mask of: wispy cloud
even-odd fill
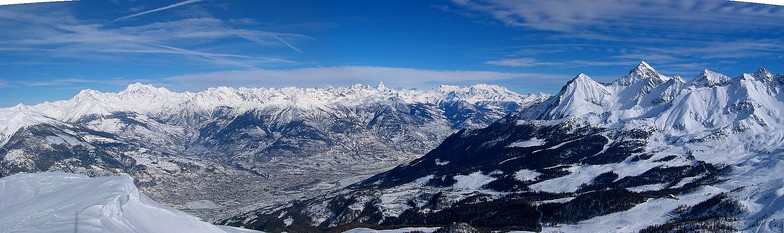
[[[784,7],[715,0],[674,0],[652,1],[622,0],[576,0],[546,1],[524,0],[516,1],[494,0],[453,0],[453,5],[483,15],[470,17],[489,17],[493,21],[512,27],[524,28],[529,32],[541,32],[543,36],[538,40],[544,43],[555,42],[555,46],[544,46],[511,48],[493,58],[488,59],[485,63],[493,65],[519,67],[544,67],[561,66],[578,67],[627,65],[643,60],[654,61],[664,66],[685,68],[684,63],[694,64],[715,63],[743,58],[777,59],[784,51],[781,22],[784,22]],[[587,45],[558,45],[557,41],[582,41]],[[597,47],[583,52],[572,50],[587,46]],[[595,58],[586,59],[586,52]]]
[[[750,40],[746,39],[739,39],[741,40],[725,41],[700,42],[695,46],[686,46],[652,47],[645,47],[640,50],[650,53],[672,56],[684,55],[710,59],[723,58],[745,58],[759,56],[773,56],[784,53],[784,41],[765,39]]]
[[[501,66],[520,67],[539,67],[543,66],[550,67],[558,67],[567,68],[584,67],[591,66],[589,67],[616,66],[630,66],[638,64],[640,60],[646,60],[644,59],[636,59],[638,60],[629,59],[596,60],[570,60],[548,61],[543,61],[533,58],[507,58],[509,59],[492,60],[485,62],[488,64]]]
[[[132,54],[154,54],[180,56],[201,62],[218,66],[229,66],[245,68],[254,68],[261,66],[292,64],[296,62],[274,55],[265,56],[259,53],[248,54],[242,49],[228,49],[224,46],[216,47],[214,42],[232,42],[231,45],[238,46],[254,44],[273,49],[280,47],[302,52],[288,42],[306,39],[309,37],[300,34],[273,32],[251,29],[246,25],[242,28],[233,25],[227,21],[209,17],[183,19],[174,21],[150,23],[137,26],[110,26],[86,22],[75,18],[66,11],[54,11],[41,16],[35,12],[15,11],[0,9],[0,28],[14,28],[18,33],[0,35],[0,50],[18,53],[34,53],[38,57],[60,57],[91,60],[90,59],[127,61],[137,58],[139,62],[145,62],[146,57],[128,56]],[[271,52],[268,54],[280,54]]]
[[[204,0],[188,0],[180,2],[177,3],[162,7],[146,11],[130,15],[118,18],[119,19],[114,20],[115,22],[132,18],[152,13],[166,10],[186,5],[203,1]]]
[[[158,81],[147,79],[135,79],[117,78],[95,79],[78,78],[71,77],[67,78],[57,78],[37,80],[10,80],[0,79],[0,88],[10,88],[33,87],[37,88],[46,87],[69,88],[82,88],[87,84],[94,85],[124,86],[136,82],[153,83],[163,85]]]
[[[296,62],[280,58],[270,57],[248,56],[244,55],[232,54],[218,53],[202,52],[164,45],[158,45],[145,48],[131,49],[112,49],[100,50],[100,52],[115,53],[148,54],[171,54],[187,56],[208,63],[230,66],[243,67],[243,68],[254,69],[256,68],[255,64],[280,64],[284,63],[295,64]]]
[[[520,67],[526,67],[547,66],[562,66],[566,64],[562,62],[545,62],[532,58],[505,58],[507,59],[492,60],[485,62],[488,64],[501,66]]]
[[[382,82],[391,87],[418,88],[426,88],[444,84],[461,85],[466,85],[478,83],[502,83],[517,80],[561,82],[571,77],[567,75],[544,74],[536,73],[518,73],[483,71],[457,70],[436,70],[401,68],[364,66],[342,66],[340,67],[326,67],[285,70],[242,70],[184,75],[165,78],[164,80],[180,88],[188,90],[197,90],[222,85],[238,87],[276,87],[295,86],[304,87],[342,86],[360,83],[372,85]]]
[[[566,32],[576,36],[596,35],[598,39],[604,38],[611,39],[617,35],[631,35],[670,36],[688,36],[694,33],[725,33],[765,29],[780,28],[780,24],[774,19],[784,19],[781,7],[712,0],[676,0],[654,1],[619,0],[594,0],[590,1],[580,0],[542,1],[529,0],[517,1],[491,0],[452,0],[455,5],[490,15],[494,19],[511,26],[524,27],[546,31]],[[764,17],[771,20],[758,20]]]
[[[680,60],[673,55],[670,55],[662,53],[655,53],[647,52],[633,53],[623,52],[618,55],[615,55],[610,58],[621,60],[629,60],[638,61],[642,60],[661,61],[665,62],[670,61],[675,61]]]
[[[76,85],[80,86],[83,84],[93,84],[116,85],[126,85],[131,82],[130,80],[120,79],[121,78],[113,79],[98,79],[70,78],[60,78],[56,79],[37,81],[22,81],[12,82],[16,85],[34,87],[57,86],[71,86]]]

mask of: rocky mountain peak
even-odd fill
[[[751,75],[759,79],[769,79],[773,77],[773,74],[763,67],[761,67]]]

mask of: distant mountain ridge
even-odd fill
[[[375,87],[357,84],[349,87],[305,88],[236,88],[222,87],[212,88],[199,92],[172,92],[165,88],[135,82],[119,93],[103,93],[93,90],[83,90],[70,100],[48,102],[31,106],[19,105],[10,108],[0,109],[0,127],[4,129],[0,137],[8,138],[18,127],[49,119],[67,122],[72,122],[88,116],[97,115],[108,115],[115,112],[133,112],[162,117],[170,117],[188,112],[208,113],[219,107],[231,107],[237,115],[248,110],[274,106],[304,108],[319,108],[338,105],[353,106],[376,102],[388,101],[409,104],[435,104],[454,101],[463,101],[470,104],[477,104],[495,102],[524,103],[547,97],[547,94],[531,95],[520,95],[499,86],[481,84],[465,87],[443,85],[429,90],[398,90],[386,88],[382,83]]]
[[[485,230],[561,231],[570,232],[760,232],[780,232],[784,217],[784,132],[784,75],[771,73],[763,68],[753,73],[732,78],[706,70],[690,80],[663,75],[646,63],[642,62],[626,75],[610,83],[599,83],[580,73],[549,99],[521,109],[483,129],[463,130],[445,139],[443,143],[422,157],[330,194],[286,205],[258,209],[221,222],[269,231],[296,231],[341,230],[355,227],[446,226],[460,221]],[[282,219],[294,220],[283,225]]]

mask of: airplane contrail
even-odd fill
[[[286,41],[281,38],[277,36],[274,36],[274,38],[275,38],[293,50],[299,53],[301,53],[303,52]]]
[[[38,3],[55,2],[59,2],[78,1],[76,0],[0,0],[0,6],[3,5],[8,5],[27,4]]]
[[[185,5],[203,1],[204,0],[188,0],[166,6],[134,14],[118,18],[118,19],[114,20],[114,22],[131,18],[136,17],[147,14],[165,10]]]
[[[741,2],[754,3],[763,4],[780,6],[784,6],[784,0],[731,0],[729,1],[737,2]]]

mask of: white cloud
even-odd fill
[[[245,70],[195,74],[170,77],[162,79],[179,88],[187,90],[197,90],[217,86],[250,87],[283,87],[287,86],[310,87],[339,86],[352,85],[358,83],[372,85],[382,82],[389,87],[414,88],[426,88],[444,84],[457,85],[467,85],[479,83],[487,83],[496,84],[519,80],[526,80],[537,81],[555,79],[560,82],[570,77],[568,76],[532,73],[515,73],[484,71],[450,70],[434,70],[363,66],[342,66],[334,67],[307,68],[287,70]]]
[[[213,47],[216,41],[233,41],[232,45],[241,46],[251,44],[272,48],[288,48],[301,53],[291,42],[309,38],[301,34],[270,32],[236,27],[227,21],[209,17],[191,18],[165,22],[152,23],[136,26],[121,26],[109,27],[105,25],[86,22],[75,18],[67,11],[57,10],[43,14],[27,11],[11,11],[0,8],[0,27],[17,32],[12,34],[0,34],[0,49],[20,53],[34,53],[39,57],[60,57],[93,60],[126,61],[136,58],[141,63],[149,56],[140,56],[146,54],[157,54],[179,56],[205,63],[223,67],[228,66],[246,68],[253,68],[263,65],[272,65],[291,64],[296,62],[278,56],[258,54],[254,55],[245,55],[241,49],[232,50],[226,47]]]

